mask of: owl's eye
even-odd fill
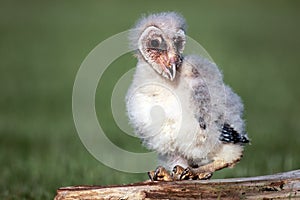
[[[157,39],[152,39],[154,40],[150,40],[150,46],[154,48],[155,48],[159,47],[160,43],[161,42]]]
[[[184,42],[182,38],[180,37],[174,39],[175,46],[176,46],[178,50],[182,50],[183,46],[183,42]]]

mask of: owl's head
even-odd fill
[[[164,77],[172,81],[175,77],[177,68],[180,67],[182,60],[182,55],[184,48],[186,39],[185,34],[186,26],[185,21],[182,16],[174,12],[164,12],[166,13],[153,14],[143,18],[139,20],[135,27],[131,32],[130,38],[132,47],[138,50],[138,54],[156,70],[160,74]]]

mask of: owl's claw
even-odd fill
[[[204,171],[203,169],[199,168],[194,168],[188,167],[184,169],[182,166],[178,165],[176,165],[173,169],[171,175],[165,168],[161,166],[157,167],[155,171],[152,171],[148,172],[148,175],[151,181],[169,181],[188,180],[206,180],[211,178],[213,174],[212,172],[208,171]]]
[[[193,169],[189,167],[188,167],[181,173],[180,178],[180,180],[206,180],[211,178],[213,174],[212,172],[206,172],[201,170]]]
[[[152,171],[148,172],[148,175],[152,182],[153,181],[173,181],[173,177],[170,174],[164,167],[160,166],[158,167],[157,167],[155,171]]]
[[[148,174],[148,176],[151,181],[156,181],[154,179],[155,171],[149,171]]]
[[[174,180],[182,180],[180,179],[182,172],[183,174],[184,168],[182,166],[178,165],[177,165],[173,168],[172,172],[172,176]]]

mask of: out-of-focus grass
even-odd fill
[[[215,173],[216,178],[260,175],[295,169],[300,167],[299,147],[300,143],[300,109],[299,105],[300,99],[299,81],[300,65],[299,54],[300,50],[299,1],[254,1],[246,3],[239,1],[188,1],[151,1],[147,2],[133,1],[129,3],[125,1],[30,1],[2,0],[0,4],[0,95],[0,199],[39,199],[52,198],[57,188],[61,186],[84,184],[114,184],[127,183],[146,179],[145,174],[130,174],[116,171],[101,164],[89,154],[79,140],[73,122],[71,108],[71,99],[73,82],[77,71],[85,56],[100,42],[112,35],[130,28],[143,13],[173,10],[181,12],[185,17],[189,25],[188,34],[203,45],[223,71],[226,80],[243,99],[245,104],[248,131],[253,143],[246,148],[244,160],[233,169],[228,169]],[[114,84],[118,77],[118,66],[129,69],[135,65],[135,60],[130,56],[125,56],[122,61],[113,63],[110,71],[106,72],[105,87],[98,91],[97,111],[107,117],[103,122],[108,132],[113,132],[111,139],[124,148],[136,147],[142,150],[137,141],[127,140],[115,125],[111,117],[108,101]]]

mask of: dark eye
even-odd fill
[[[184,41],[183,40],[183,39],[179,37],[174,39],[175,46],[176,46],[178,50],[182,50]]]
[[[158,39],[154,39],[150,41],[151,48],[152,47],[156,48],[159,47],[160,43]]]
[[[175,45],[181,45],[182,41],[182,39],[180,38],[176,38],[174,39]]]

